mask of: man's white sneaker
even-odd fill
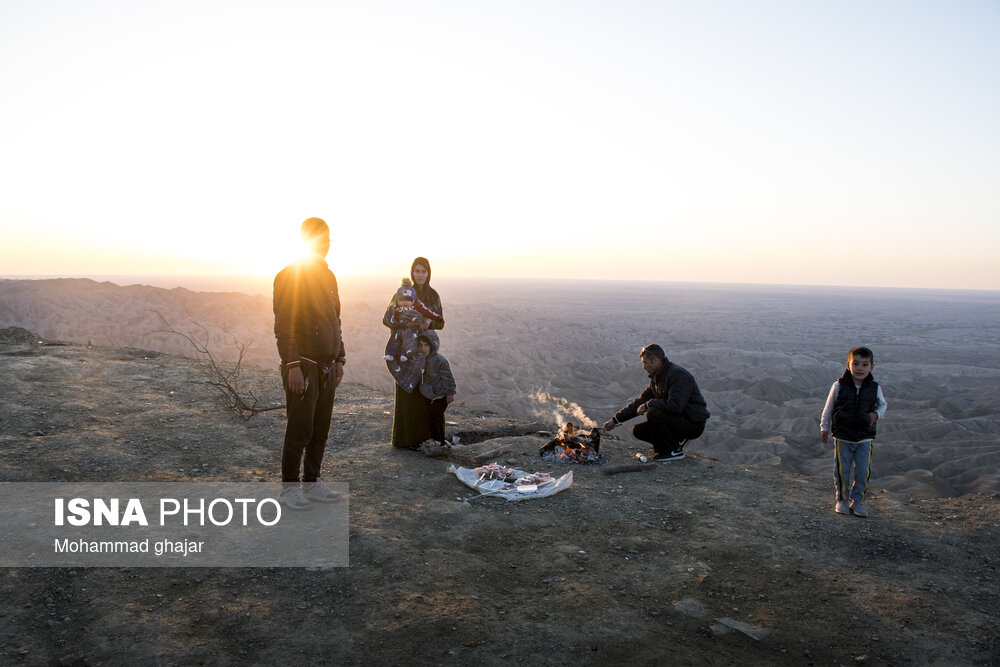
[[[856,516],[864,518],[868,516],[868,512],[862,502],[858,501],[853,501],[850,508],[852,513]]]
[[[849,504],[845,501],[837,501],[835,508],[835,512],[839,514],[850,514]]]
[[[333,491],[318,477],[315,483],[303,483],[304,495],[310,500],[323,503],[332,503],[339,502],[342,498],[341,494]]]
[[[283,504],[289,509],[295,511],[307,510],[311,509],[311,503],[305,498],[302,488],[298,486],[284,488],[279,494],[278,501]]]

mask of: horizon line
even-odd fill
[[[591,278],[482,276],[456,275],[443,278],[447,282],[462,280],[476,280],[518,282],[564,282],[665,284],[683,286],[723,287],[802,288],[859,290],[868,289],[934,292],[971,292],[985,294],[1000,294],[1000,289],[957,287],[925,287],[874,285],[843,285],[820,283],[790,283],[690,281],[631,278]],[[115,282],[112,278],[145,279],[237,279],[272,280],[269,274],[212,273],[204,274],[161,273],[139,274],[124,273],[110,274],[44,274],[0,274],[1,280],[29,280],[84,279],[99,281]],[[338,280],[368,280],[387,279],[398,280],[400,276],[393,274],[376,274],[354,275],[346,274],[338,276]]]

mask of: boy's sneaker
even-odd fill
[[[392,355],[387,354],[383,356],[383,359],[386,361],[393,361],[394,359],[393,355]]]
[[[856,516],[864,518],[868,516],[868,512],[862,502],[858,501],[853,501],[851,504],[850,511]]]
[[[654,454],[653,462],[666,462],[683,459],[684,457],[683,449],[676,449],[668,453],[666,452]]]
[[[316,502],[327,503],[334,503],[339,502],[342,498],[341,494],[333,491],[318,477],[315,483],[303,483],[304,493],[305,497]]]
[[[404,354],[399,355],[399,359],[401,362],[405,362],[408,361],[408,357]]]
[[[294,511],[311,510],[311,503],[305,498],[302,488],[298,486],[284,488],[279,494],[278,501],[283,504],[289,509]]]
[[[850,514],[849,504],[845,501],[837,501],[835,508],[835,512],[839,514],[846,514],[844,515]]]

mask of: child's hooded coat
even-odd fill
[[[426,362],[420,386],[421,393],[429,399],[434,399],[442,396],[453,395],[457,392],[457,387],[448,362],[439,352],[440,343],[437,333],[431,329],[420,333],[419,337],[427,340],[431,347],[431,353],[426,358]]]

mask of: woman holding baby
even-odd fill
[[[423,357],[418,355],[415,359],[386,361],[394,380],[394,405],[391,443],[394,448],[415,449],[423,442],[431,437],[429,425],[428,405],[417,387],[422,372]],[[417,298],[428,309],[439,315],[443,312],[440,297],[435,289],[430,286],[431,272],[429,261],[423,257],[416,257],[411,265],[410,278]],[[439,320],[424,318],[402,322],[394,317],[397,299],[395,293],[383,318],[384,325],[393,330],[412,326],[423,332],[429,329],[442,329],[444,325],[443,317]]]

